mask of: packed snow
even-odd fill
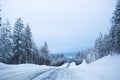
[[[120,80],[120,55],[116,55],[112,56],[108,55],[110,56],[107,56],[98,60],[97,60],[92,63],[88,64],[87,65],[85,61],[84,60],[82,64],[77,66],[74,62],[70,63],[66,63],[62,66],[58,67],[53,67],[42,65],[27,64],[15,65],[9,65],[1,63],[0,64],[0,80]]]

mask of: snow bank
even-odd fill
[[[8,68],[9,68],[6,64],[2,63],[0,63],[0,70],[2,70]]]
[[[58,68],[64,68],[70,64],[68,63],[64,63],[63,65]]]
[[[87,64],[85,60],[82,62],[83,63],[79,65],[81,66],[86,66]]]
[[[73,62],[71,63],[69,68],[76,68],[77,66],[75,62]]]
[[[80,77],[76,76],[79,78],[77,79],[86,80],[120,80],[120,55],[110,56],[111,55],[107,56],[95,61],[92,63],[88,64],[84,66],[83,65],[79,65],[79,68],[78,66],[75,70],[74,68],[75,75],[78,75],[78,73]]]

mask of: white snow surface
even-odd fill
[[[83,63],[80,65],[76,66],[76,65],[73,61],[71,64],[67,63],[66,62],[63,66],[57,67],[53,67],[42,65],[27,64],[13,65],[9,65],[2,63],[0,63],[0,80],[120,80],[120,55],[116,55],[112,56],[108,55],[110,56],[107,56],[98,60],[94,61],[93,63],[87,64],[86,64],[84,60]]]

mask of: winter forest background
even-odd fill
[[[110,19],[111,23],[111,28],[109,29],[109,33],[103,34],[100,32],[99,36],[95,39],[94,45],[95,46],[88,49],[79,51],[77,52],[79,53],[73,53],[76,54],[72,57],[66,57],[64,53],[58,54],[53,54],[50,52],[49,51],[49,43],[48,45],[46,40],[44,43],[45,44],[40,47],[36,46],[36,45],[32,36],[31,28],[29,24],[27,23],[26,25],[23,21],[22,18],[18,18],[16,21],[14,26],[11,26],[11,25],[8,18],[6,21],[6,22],[0,24],[0,62],[2,62],[8,64],[22,64],[27,63],[43,65],[55,66],[59,66],[67,62],[76,62],[77,65],[81,64],[84,60],[88,63],[90,63],[94,61],[110,54],[111,56],[116,54],[120,54],[120,0],[118,0],[114,11],[113,13],[113,17]],[[1,15],[0,20],[2,20],[2,16]]]

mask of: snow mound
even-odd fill
[[[80,64],[75,70],[74,68],[75,75],[79,74],[81,76],[77,78],[84,80],[120,80],[120,68],[119,70],[120,66],[120,55],[116,55],[112,56],[109,55],[109,56],[104,57],[89,64],[83,66],[84,62],[81,66]]]
[[[76,68],[76,64],[77,63],[73,62],[71,63],[69,68]]]
[[[2,63],[0,63],[0,70],[4,69],[9,68],[6,64]]]
[[[79,65],[81,66],[86,66],[87,64],[85,60],[82,62],[83,63]]]
[[[68,63],[64,63],[63,65],[58,68],[64,68],[70,64]]]

